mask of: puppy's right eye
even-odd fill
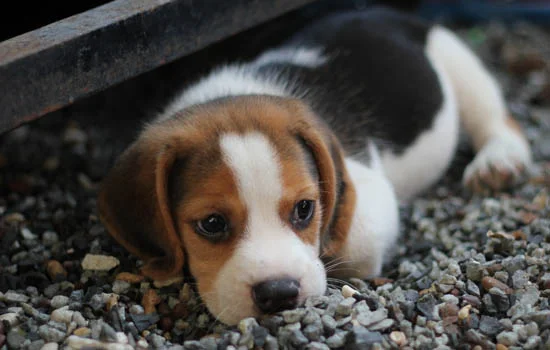
[[[218,214],[212,214],[207,217],[201,220],[197,221],[195,227],[195,231],[200,235],[214,242],[223,240],[223,239],[227,238],[229,232],[229,228],[228,224],[226,220],[222,215]]]

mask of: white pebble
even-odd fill
[[[20,232],[22,237],[26,240],[35,240],[37,237],[37,235],[32,233],[29,228],[23,227]]]
[[[18,324],[19,323],[18,314],[16,313],[10,312],[12,313],[7,313],[0,315],[0,322],[1,324],[4,320],[5,321],[12,327]]]
[[[83,270],[107,271],[112,269],[120,264],[119,260],[112,256],[101,255],[87,254],[84,258],[81,264]]]
[[[51,320],[62,323],[69,324],[71,321],[74,313],[75,312],[71,310],[70,311],[68,306],[64,306],[64,307],[57,309],[52,312],[50,316]]]
[[[116,332],[116,342],[122,344],[127,344],[128,342],[128,337],[122,332]]]
[[[347,285],[344,285],[342,288],[342,295],[346,298],[352,297],[354,295],[358,293],[358,291],[354,289]]]
[[[88,326],[88,322],[79,311],[75,311],[72,317],[72,321],[76,323],[79,327],[84,327]]]
[[[57,343],[50,342],[43,345],[40,350],[57,350],[59,347]]]
[[[144,309],[141,305],[135,304],[136,305],[132,305],[129,310],[131,314],[138,315],[140,315],[144,313]]]
[[[133,350],[132,346],[128,344],[110,343],[106,343],[99,341],[91,339],[79,337],[74,335],[72,335],[67,338],[66,342],[69,348],[73,349],[92,348],[110,350]]]
[[[61,295],[56,295],[51,299],[50,304],[54,309],[58,309],[67,305],[68,305],[69,301],[69,299],[67,296]]]

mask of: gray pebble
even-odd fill
[[[21,294],[11,290],[9,290],[4,294],[4,298],[7,302],[16,303],[24,303],[28,302],[30,298],[27,296],[23,294]]]
[[[284,318],[285,323],[293,323],[300,322],[300,321],[304,316],[306,314],[306,310],[302,308],[297,309],[287,310],[286,310],[282,312],[283,320]]]
[[[337,307],[336,309],[336,313],[340,315],[347,316],[351,314],[352,308],[355,303],[356,303],[356,299],[352,297],[348,297],[340,302]]]
[[[361,326],[355,326],[352,331],[355,339],[355,344],[359,346],[370,346],[376,343],[382,343],[383,339],[382,335],[378,332],[369,331],[365,328]]]
[[[357,322],[358,322],[362,325],[368,328],[372,325],[378,323],[387,318],[387,309],[383,308],[381,308],[373,312],[365,313],[358,314],[356,317]]]
[[[503,326],[499,322],[497,318],[484,315],[482,315],[480,319],[479,328],[480,331],[486,335],[490,336],[494,336],[499,333],[503,330]]]
[[[323,329],[321,324],[319,323],[313,323],[308,325],[303,329],[303,333],[309,340],[314,341],[319,340],[321,335],[323,334]]]
[[[525,271],[521,270],[518,270],[513,273],[512,278],[512,282],[513,288],[517,289],[525,287],[526,285],[529,281],[530,276]]]
[[[149,339],[148,339],[151,344],[154,347],[152,348],[160,349],[164,348],[166,342],[165,338],[164,338],[161,336],[153,333],[153,334],[150,335]]]
[[[53,342],[58,343],[62,341],[65,337],[65,332],[62,331],[56,328],[51,327],[48,323],[47,325],[43,325],[39,327],[39,334],[42,339],[46,342]]]
[[[497,335],[496,338],[498,343],[508,346],[512,346],[516,344],[518,341],[518,336],[516,333],[508,331],[504,331]]]
[[[10,330],[7,335],[7,343],[9,347],[14,349],[18,349],[22,347],[24,342],[26,339],[26,333],[21,329],[17,327]]]
[[[316,312],[312,310],[307,310],[307,311],[303,318],[302,319],[302,324],[307,325],[315,323],[321,323],[321,316]]]
[[[346,342],[346,337],[348,333],[344,331],[337,331],[337,332],[328,338],[326,340],[326,344],[331,348],[338,348],[343,346]]]
[[[327,350],[331,349],[325,344],[318,342],[312,342],[308,344],[305,349],[308,350]]]
[[[119,280],[115,280],[113,283],[112,287],[112,291],[117,294],[125,294],[130,289],[131,285],[131,284],[125,281]]]
[[[207,350],[216,350],[218,346],[215,338],[211,336],[207,336],[200,339],[201,346],[202,345]]]
[[[65,306],[69,304],[69,299],[67,296],[61,295],[56,295],[51,299],[50,304],[53,309],[57,309]]]
[[[336,322],[333,317],[332,317],[328,315],[323,315],[321,318],[321,319],[325,332],[329,334],[333,334],[336,328]]]

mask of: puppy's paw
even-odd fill
[[[510,188],[524,180],[526,173],[532,164],[530,147],[522,135],[514,132],[507,132],[493,137],[484,145],[476,155],[474,159],[466,168],[463,177],[463,185],[474,193],[481,193],[504,190]]]

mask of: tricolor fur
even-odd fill
[[[428,25],[409,16],[383,9],[329,16],[304,29],[279,48],[269,50],[250,63],[222,66],[181,93],[120,158],[104,181],[99,200],[100,215],[110,233],[128,250],[145,261],[143,273],[160,281],[181,274],[185,263],[197,283],[197,289],[211,312],[223,322],[234,324],[242,318],[277,310],[267,298],[277,298],[286,308],[301,304],[306,297],[325,293],[327,272],[338,276],[363,278],[379,273],[398,235],[398,202],[408,200],[434,184],[445,172],[456,149],[460,123],[470,136],[477,155],[465,171],[464,184],[477,192],[486,188],[498,190],[513,184],[531,162],[529,146],[520,130],[508,114],[500,88],[475,55],[448,29]],[[209,235],[215,226],[222,235]],[[271,296],[271,291],[278,291],[286,296]]]

